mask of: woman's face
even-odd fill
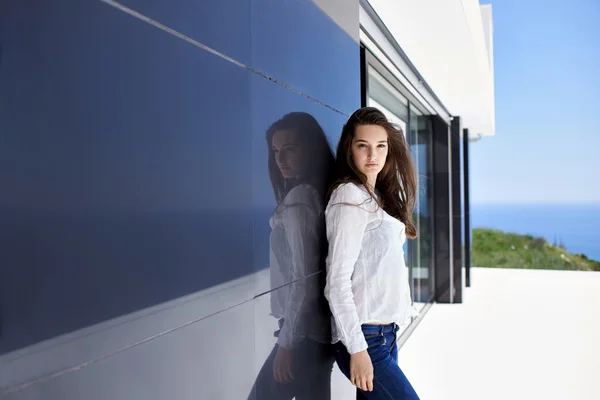
[[[387,158],[388,150],[388,136],[387,131],[383,127],[376,125],[360,125],[356,128],[352,144],[352,159],[357,169],[371,180],[375,179],[384,166]]]
[[[294,178],[300,175],[303,169],[305,160],[304,153],[304,149],[301,142],[299,141],[297,132],[290,130],[281,130],[274,133],[272,141],[272,149],[277,165],[285,179]]]

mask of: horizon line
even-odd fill
[[[590,201],[568,202],[509,202],[479,202],[471,200],[471,206],[478,205],[517,205],[521,206],[526,205],[533,205],[537,206],[544,205],[589,205],[600,206],[600,201]]]

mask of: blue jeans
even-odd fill
[[[398,351],[396,341],[396,337],[398,330],[398,325],[394,323],[387,325],[362,325],[362,330],[368,345],[368,353],[371,359],[374,369],[373,392],[367,392],[357,389],[357,400],[419,400],[418,396],[410,383],[398,365]],[[350,379],[350,355],[343,343],[339,342],[334,345],[334,351],[337,364],[344,375]]]

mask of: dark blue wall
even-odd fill
[[[312,114],[335,146],[346,116],[360,106],[359,46],[309,0],[234,0],[207,2],[184,0],[123,0],[124,9],[99,0],[59,0],[37,1],[4,0],[0,4],[0,364],[0,397],[12,399],[228,399],[246,397],[276,338],[277,320],[269,315],[272,287],[269,283],[269,219],[276,204],[268,173],[266,128],[287,113],[300,111]],[[159,27],[136,16],[137,12],[157,22]],[[303,279],[320,280],[317,274]]]

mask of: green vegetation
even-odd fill
[[[479,267],[537,269],[570,270],[593,271],[600,271],[600,262],[588,259],[585,254],[571,254],[562,247],[549,244],[544,238],[503,232],[498,230],[477,228],[472,231],[472,265]]]

